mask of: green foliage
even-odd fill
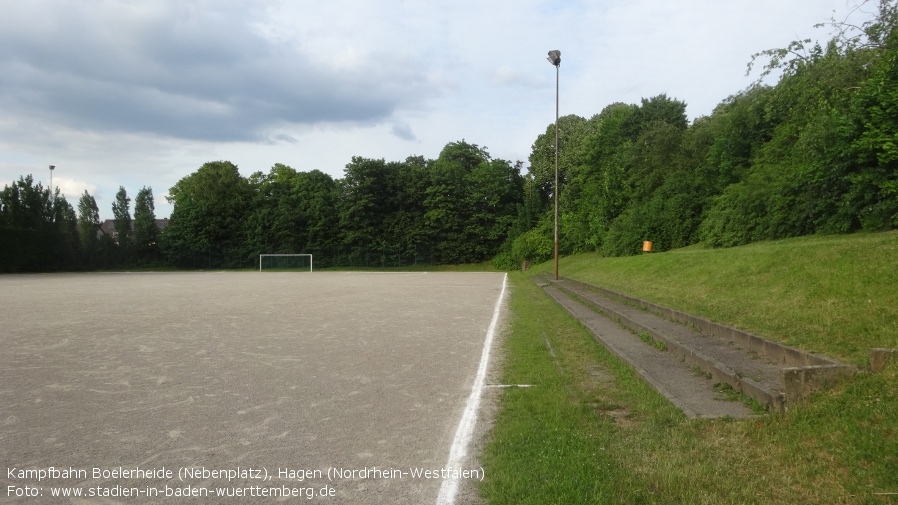
[[[638,254],[642,249],[643,241],[652,241],[654,251],[662,251],[682,247],[695,243],[698,239],[698,228],[702,220],[702,213],[707,196],[700,180],[692,177],[690,173],[683,171],[672,174],[664,181],[662,186],[644,201],[635,203],[613,222],[606,236],[602,251],[605,255],[616,256]]]
[[[0,272],[24,272],[54,270],[59,267],[55,254],[58,244],[58,237],[54,232],[47,230],[12,228],[0,228]]]
[[[112,204],[113,220],[115,228],[115,241],[123,258],[127,261],[131,252],[132,242],[132,221],[130,213],[130,199],[127,195],[126,189],[121,185]]]
[[[763,240],[768,240],[808,234],[815,232],[813,217],[807,210],[805,187],[796,173],[775,165],[758,165],[745,180],[729,186],[710,208],[706,219],[701,225],[700,236],[707,245],[728,247]]]
[[[475,145],[462,141],[446,145],[437,160],[428,166],[429,183],[425,190],[424,209],[424,220],[427,236],[432,242],[435,262],[452,264],[478,262],[493,256],[506,239],[522,204],[523,182],[518,168],[503,160],[492,160],[486,150]]]
[[[340,226],[343,236],[344,244],[351,248],[357,249],[365,246],[382,235],[385,216],[390,213],[388,183],[389,173],[392,169],[383,159],[377,160],[353,157],[352,162],[346,165],[343,178],[340,184],[341,189]]]
[[[849,174],[852,186],[849,199],[854,206],[858,208],[859,218],[864,229],[871,230],[887,229],[898,226],[898,31],[892,31],[885,40],[883,54],[877,61],[870,79],[866,81],[857,96],[856,101],[859,110],[860,134],[856,137],[852,145],[861,163],[870,168]]]
[[[99,246],[99,240],[98,236],[101,224],[99,216],[99,209],[94,198],[85,190],[79,200],[78,207],[78,229],[84,255],[84,261],[87,266],[92,266],[96,264]]]
[[[40,184],[35,185],[32,175],[21,177],[18,182],[6,186],[0,194],[0,224],[5,227],[36,230],[43,230],[51,228],[53,220],[52,198],[49,191]]]
[[[471,216],[470,202],[468,196],[469,188],[467,179],[469,174],[482,163],[487,163],[489,159],[488,153],[477,146],[462,141],[446,145],[440,155],[429,167],[430,179],[424,203],[425,211],[424,217],[428,236],[436,241],[434,252],[437,256],[437,262],[455,264],[474,261],[474,238],[467,235],[466,225]]]
[[[133,246],[139,261],[146,263],[154,263],[159,259],[158,238],[159,231],[156,222],[154,196],[151,188],[143,187],[137,194],[135,201],[133,232]]]
[[[408,157],[404,162],[393,162],[389,164],[391,171],[387,180],[387,191],[390,201],[390,212],[385,215],[382,224],[381,244],[382,256],[391,248],[386,244],[395,244],[394,250],[399,265],[403,257],[416,261],[420,243],[429,242],[424,216],[425,214],[424,197],[428,183],[428,161],[420,157]]]
[[[296,201],[296,208],[299,213],[296,231],[300,236],[302,243],[297,246],[298,250],[320,251],[334,246],[337,239],[334,232],[338,225],[339,191],[338,185],[329,175],[317,170],[297,173],[292,190]],[[321,257],[320,266],[329,266],[327,257]]]
[[[252,265],[253,255],[246,252],[246,219],[249,213],[253,192],[248,180],[240,176],[237,166],[227,161],[206,163],[196,172],[182,179],[170,189],[168,199],[174,206],[170,223],[163,236],[162,247],[170,261],[176,265],[193,268],[202,267],[231,267]]]
[[[77,233],[77,222],[74,210],[57,189],[54,195],[40,184],[35,184],[32,176],[28,175],[5,187],[0,193],[0,272],[41,271],[76,267],[80,261],[81,247]]]
[[[498,270],[507,271],[518,270],[519,266],[514,260],[511,251],[499,251],[491,260],[491,265]]]
[[[514,240],[511,250],[511,258],[514,264],[521,266],[525,264],[535,264],[540,263],[554,257],[554,240],[548,235],[552,231],[536,228],[525,233]]]
[[[648,99],[643,98],[637,114],[635,118],[637,131],[641,131],[656,123],[664,123],[680,130],[685,130],[688,125],[688,120],[685,112],[686,108],[685,102],[669,98],[665,93],[659,95]]]
[[[685,103],[671,99],[663,94],[643,101],[641,105],[612,104],[588,122],[587,135],[583,137],[584,146],[579,147],[581,164],[572,170],[573,178],[561,189],[562,205],[560,249],[566,253],[601,250],[611,254],[633,254],[656,225],[652,223],[658,209],[649,207],[667,206],[654,195],[670,176],[684,167],[686,127]],[[672,208],[682,207],[682,203],[674,202]],[[683,216],[676,216],[678,220],[683,221]],[[672,239],[667,242],[681,241]]]
[[[840,52],[838,44],[832,42],[824,50],[818,47],[806,57],[790,65],[777,86],[762,94],[754,93],[762,101],[768,138],[752,147],[743,175],[724,190],[709,209],[701,233],[703,240],[710,245],[729,246],[762,240],[816,233],[848,232],[859,228],[864,207],[853,195],[863,194],[866,199],[871,193],[867,188],[858,193],[858,181],[880,170],[875,163],[858,163],[854,139],[860,131],[855,125],[858,114],[857,91],[867,79],[872,55],[867,52]],[[881,196],[874,195],[871,200],[882,201]]]
[[[473,263],[493,257],[508,237],[524,205],[520,166],[490,158],[486,150],[465,141],[447,144],[437,161],[411,156],[402,163],[356,157],[346,166],[344,177],[336,181],[320,171],[299,172],[288,166],[276,163],[267,175],[259,171],[244,179],[230,162],[208,163],[170,189],[169,200],[175,205],[170,224],[160,238],[167,260],[177,266],[196,268],[250,266],[261,253],[312,253],[317,267],[341,265],[372,267],[399,266],[414,263]]]
[[[267,176],[258,171],[249,178],[255,194],[246,226],[247,236],[246,246],[253,254],[270,253],[306,253],[330,246],[336,239],[333,235],[337,225],[337,207],[334,203],[338,197],[338,187],[331,177],[319,171],[301,173],[283,164],[275,164]],[[327,266],[328,260],[319,257],[319,266]]]
[[[589,135],[592,125],[583,118],[575,115],[569,115],[558,118],[558,176],[559,182],[562,186],[574,176],[577,168],[582,162],[585,137]],[[539,135],[534,143],[529,157],[531,177],[544,205],[549,205],[554,198],[555,172],[555,150],[556,130],[554,122],[548,126],[544,134]]]
[[[598,250],[607,255],[638,254],[643,239],[653,241],[658,252],[702,241],[713,246],[731,246],[762,240],[818,233],[846,233],[860,229],[881,230],[898,226],[898,91],[898,1],[880,0],[877,18],[857,27],[833,20],[838,36],[824,45],[805,40],[754,55],[752,63],[768,57],[764,73],[783,72],[775,87],[756,84],[722,102],[711,115],[687,124],[684,104],[663,94],[634,104],[612,104],[588,121],[570,119],[567,127],[584,133],[568,136],[562,156],[567,156],[561,187],[561,251],[566,254]],[[537,140],[531,158],[531,178],[545,179],[551,128]],[[543,218],[551,218],[552,208],[543,208]]]
[[[522,204],[523,181],[518,168],[503,160],[492,160],[478,164],[466,177],[466,184],[469,189],[467,200],[471,212],[465,228],[465,233],[474,243],[474,255],[478,260],[490,257],[505,240],[509,229],[515,221],[518,207]]]
[[[599,115],[591,119],[597,123],[597,127],[587,140],[589,146],[586,165],[579,175],[578,181],[587,186],[592,183],[597,196],[598,213],[605,227],[622,212],[627,202],[626,183],[626,170],[630,151],[637,134],[636,127],[639,110],[637,106],[618,103],[607,106]]]

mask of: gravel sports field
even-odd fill
[[[458,425],[471,422],[473,392],[482,381],[484,348],[501,324],[505,279],[500,273],[341,273],[193,272],[0,275],[0,503],[128,504],[132,503],[428,503],[447,502],[445,481],[466,490],[483,475],[457,437]]]

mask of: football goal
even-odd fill
[[[308,270],[310,273],[313,269],[313,259],[312,254],[260,254],[259,261],[259,271],[262,272],[263,268],[269,270],[276,270],[280,271],[287,270]]]

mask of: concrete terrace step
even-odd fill
[[[711,381],[706,382],[726,384],[752,398],[772,412],[786,411],[790,403],[796,403],[812,392],[829,386],[855,370],[833,360],[779,344],[748,333],[694,316],[569,279],[554,280],[543,277],[534,279],[551,296],[568,309],[571,302],[590,307],[592,312],[599,311],[637,334],[646,333],[653,339],[664,344],[666,352],[658,351],[631,333],[628,340],[637,342],[659,354],[668,354],[676,364],[670,366],[677,368],[687,367],[710,375]],[[655,372],[647,372],[667,383],[678,380],[669,375],[669,370],[660,369]],[[608,346],[602,335],[595,335]],[[714,417],[709,414],[697,414],[703,417]]]
[[[674,355],[668,352],[662,352],[641,340],[620,325],[567,295],[563,290],[550,283],[534,278],[544,291],[593,333],[599,342],[614,354],[634,368],[646,381],[686,414],[689,418],[719,418],[724,417],[743,418],[752,416],[751,410],[740,402],[727,400],[725,396],[713,388],[714,384],[688,367]]]

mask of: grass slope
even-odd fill
[[[785,414],[745,420],[689,420],[594,340],[591,334],[539,290],[525,274],[512,274],[509,327],[504,339],[503,382],[536,384],[531,388],[506,390],[482,459],[487,475],[479,490],[487,503],[714,503],[898,503],[898,364],[876,374],[867,372]],[[897,346],[895,261],[898,233],[794,239],[723,250],[688,249],[639,257],[607,259],[586,255],[563,259],[561,275],[581,279],[740,327],[795,345],[860,364],[865,362],[868,347]]]
[[[859,365],[867,363],[870,347],[898,347],[898,232],[883,233],[830,236],[815,236],[760,243],[729,249],[707,249],[696,246],[673,251],[626,258],[603,258],[593,255],[582,255],[561,259],[561,274],[699,315],[744,329],[773,340]]]

